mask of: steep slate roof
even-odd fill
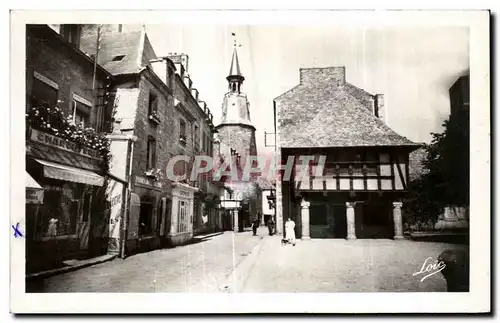
[[[113,75],[127,74],[131,74],[140,72],[150,59],[157,58],[146,36],[141,30],[137,32],[119,33],[120,32],[110,33],[105,33],[101,35],[100,50],[98,54],[98,63],[100,64]],[[80,44],[81,50],[89,55],[95,55],[96,49],[96,35],[82,38]],[[125,56],[121,59],[117,59],[118,56]]]
[[[275,99],[277,106],[277,128],[279,145],[283,148],[330,147],[388,146],[418,146],[408,139],[398,134],[372,113],[369,100],[370,94],[348,83],[339,86],[333,82],[302,82],[298,85]],[[329,70],[337,68],[323,68],[318,70],[326,70],[325,75]]]

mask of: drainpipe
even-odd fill
[[[125,208],[123,224],[123,236],[121,245],[120,256],[123,260],[126,256],[126,243],[128,236],[128,225],[130,216],[131,202],[132,180],[132,167],[133,157],[134,143],[138,138],[135,136],[130,136],[128,143],[128,148],[127,150],[129,154],[127,157],[129,161],[127,165],[128,179],[127,177],[128,184],[126,189]]]

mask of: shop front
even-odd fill
[[[188,185],[176,182],[177,183],[172,183],[172,207],[170,223],[170,227],[168,239],[170,244],[175,246],[184,244],[193,238],[194,202],[194,194],[199,189]]]
[[[166,206],[168,203],[168,198],[162,190],[163,183],[144,176],[135,175],[133,182],[133,187],[131,195],[128,227],[127,250],[127,254],[133,254],[138,252],[142,252],[159,248],[161,244],[162,228],[162,223],[166,215]]]
[[[100,236],[96,236],[95,228],[107,223],[107,213],[103,197],[105,193],[104,187],[106,181],[102,175],[103,161],[98,151],[88,148],[82,148],[69,141],[35,129],[29,129],[26,144],[26,170],[28,174],[43,190],[43,198],[40,192],[27,194],[27,204],[37,200],[38,208],[27,207],[26,211],[27,221],[27,238],[26,246],[27,272],[33,272],[63,266],[65,260],[79,259],[105,253],[106,247],[101,246],[102,240]],[[98,235],[107,233],[99,232]]]
[[[43,204],[44,190],[26,171],[25,177],[26,193],[26,222],[25,227],[28,228],[27,232],[28,236],[26,237],[29,239],[33,239],[33,235],[36,229],[36,224],[35,220],[42,204]]]
[[[217,210],[218,196],[210,194],[195,194],[194,203],[194,216],[195,220],[194,225],[194,231],[195,235],[203,234],[212,233],[220,231],[221,226],[218,219],[219,212]]]

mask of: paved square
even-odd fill
[[[281,246],[279,237],[269,237],[265,241],[259,256],[243,286],[243,292],[446,292],[446,282],[440,272],[420,281],[426,274],[412,276],[414,272],[419,272],[426,258],[431,257],[434,263],[439,254],[446,249],[460,249],[466,246],[439,243],[385,240],[364,240],[360,239],[352,241],[341,239],[317,239],[302,241],[298,241],[295,247],[291,245]]]

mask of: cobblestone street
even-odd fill
[[[434,263],[438,255],[447,248],[454,249],[463,248],[463,246],[440,243],[385,240],[364,240],[360,239],[352,241],[341,239],[322,239],[303,241],[298,241],[295,247],[291,245],[281,246],[280,237],[270,237],[264,241],[258,260],[253,266],[251,273],[244,283],[243,292],[397,292],[446,292],[446,282],[441,273],[435,274],[420,282],[426,274],[412,276],[414,272],[419,272],[426,258],[433,257],[428,262]]]
[[[241,261],[245,258],[267,233],[265,228],[259,228],[258,237],[252,236],[252,232],[246,232],[235,234],[229,232],[209,238],[201,242],[169,249],[157,250],[132,256],[124,260],[119,259],[85,268],[72,272],[29,283],[27,291],[32,292],[210,292],[216,290],[225,283],[226,278]]]

